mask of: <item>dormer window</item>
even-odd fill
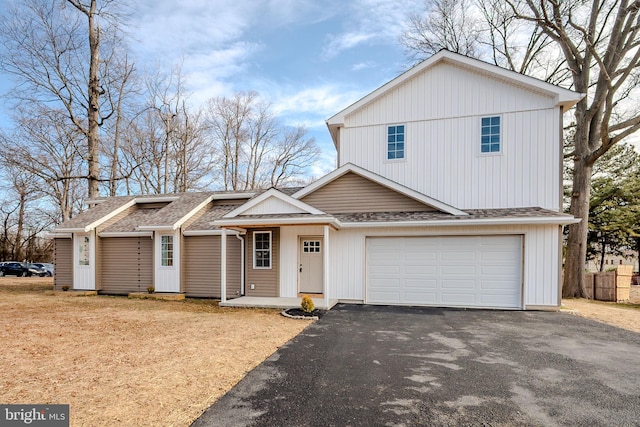
[[[387,151],[387,159],[390,160],[405,159],[405,125],[395,125],[393,126],[388,126]]]
[[[501,121],[499,116],[495,116],[491,117],[483,117],[481,120],[481,153],[499,153],[501,150]]]

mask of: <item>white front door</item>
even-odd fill
[[[313,293],[318,294],[323,293],[323,237],[301,237],[299,243],[299,262],[298,287],[300,293]]]
[[[95,290],[95,237],[93,232],[87,233],[78,233],[74,234],[74,258],[73,263],[74,267],[73,282],[73,288],[79,290]]]
[[[180,292],[180,235],[179,231],[172,233],[160,233],[156,232],[155,239],[155,274],[154,283],[156,292]]]

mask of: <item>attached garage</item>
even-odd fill
[[[367,237],[366,242],[366,304],[426,305],[448,307],[501,308],[522,309],[522,272],[523,260],[521,235],[492,235],[484,236],[392,237]]]
[[[153,285],[153,240],[149,237],[142,236],[138,237],[109,237],[101,239],[100,292],[108,294],[127,294],[133,292],[146,292],[148,287]]]

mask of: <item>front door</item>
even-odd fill
[[[318,294],[323,293],[323,237],[301,237],[299,244],[299,264],[298,287],[300,293],[313,293]]]

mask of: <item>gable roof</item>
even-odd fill
[[[565,110],[576,104],[584,95],[529,76],[524,75],[483,61],[445,50],[442,50],[390,81],[326,120],[327,125],[335,144],[336,140],[336,129],[344,125],[345,117],[357,110],[369,104],[415,76],[441,63],[450,63],[481,73],[502,81],[546,94],[554,99],[556,106],[562,106]]]
[[[468,214],[463,211],[404,186],[353,164],[348,163],[328,174],[292,195],[295,199],[300,199],[308,195],[334,181],[344,175],[350,172],[356,174],[376,183],[406,196],[419,202],[434,208],[439,211],[453,215],[459,215],[464,216]]]
[[[267,207],[268,214],[301,214],[324,215],[325,213],[318,209],[305,203],[274,188],[272,188],[267,191],[252,199],[225,215],[224,218],[234,218],[243,215],[251,215],[256,213],[255,208],[262,206],[272,205]],[[270,201],[279,201],[278,206],[274,206]]]

